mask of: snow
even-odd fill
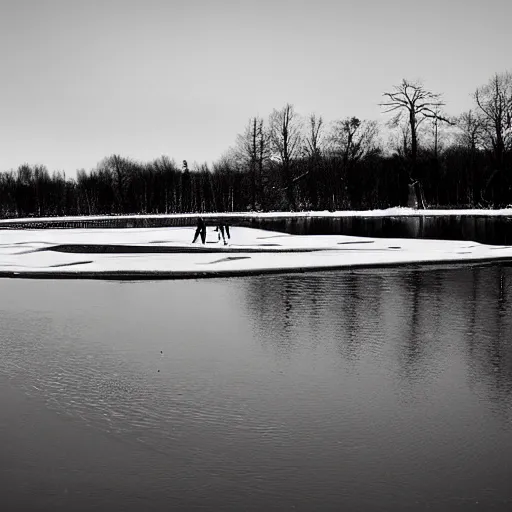
[[[493,246],[464,241],[369,238],[335,235],[299,236],[248,228],[232,226],[230,243],[225,247],[212,227],[208,228],[207,244],[191,243],[196,227],[170,228],[0,230],[0,277],[122,278],[131,279],[201,277],[241,275],[254,273],[287,272],[410,265],[480,263],[512,259],[512,246]]]

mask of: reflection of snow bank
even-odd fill
[[[195,227],[142,229],[10,230],[0,231],[0,277],[74,277],[97,278],[154,278],[205,277],[215,275],[238,275],[252,273],[300,271],[326,269],[436,263],[479,262],[508,259],[512,261],[512,247],[482,245],[474,242],[403,239],[366,238],[333,235],[311,236],[299,236],[240,227],[232,227],[230,244],[226,246],[218,242],[217,235],[210,227],[205,245],[191,243]]]

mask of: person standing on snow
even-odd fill
[[[218,224],[215,230],[218,234],[218,241],[220,241],[221,235],[225,246],[226,244],[227,246],[227,242],[225,238],[225,234],[226,232],[227,236],[229,240],[230,238],[229,226],[226,224],[219,223],[221,224]]]
[[[195,233],[192,243],[195,243],[199,235],[201,236],[201,240],[204,245],[206,241],[206,224],[203,218],[202,217],[198,217],[197,223],[197,227]]]

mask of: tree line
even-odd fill
[[[381,110],[390,116],[384,127],[375,121],[351,116],[326,124],[320,115],[300,116],[291,103],[275,110],[266,118],[252,117],[233,145],[210,167],[204,163],[190,169],[186,160],[179,165],[167,156],[149,162],[140,162],[118,155],[112,155],[102,160],[92,171],[78,170],[75,178],[66,178],[65,173],[51,172],[44,166],[23,164],[17,170],[0,172],[0,216],[5,217],[116,214],[140,214],[288,210],[320,210],[369,209],[408,205],[418,207],[501,207],[512,203],[512,72],[498,73],[473,93],[473,109],[456,116],[447,115],[441,95],[428,90],[422,83],[404,80],[383,94]]]

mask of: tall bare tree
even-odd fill
[[[492,152],[495,160],[496,170],[503,170],[505,153],[512,150],[512,73],[506,72],[499,74],[495,74],[487,84],[477,89],[474,96],[477,107],[482,123],[484,134],[484,143]]]
[[[348,199],[350,183],[354,186],[359,180],[353,173],[356,164],[366,156],[378,152],[377,138],[378,134],[378,127],[375,121],[360,120],[356,117],[348,117],[333,122],[328,135],[328,148],[327,152],[331,160],[332,190],[331,209],[349,207],[351,203]],[[360,188],[358,183],[355,188]]]
[[[319,182],[321,178],[320,174],[322,167],[322,157],[325,151],[326,141],[323,118],[313,113],[307,118],[303,140],[303,172],[295,179],[295,183],[305,177],[305,186],[302,187],[304,195],[304,203],[310,207],[317,209],[319,207],[320,197]]]
[[[292,210],[296,210],[296,204],[294,190],[293,164],[295,159],[299,156],[302,148],[302,122],[299,116],[295,111],[293,105],[287,104],[280,110],[274,110],[270,116],[269,121],[269,132],[272,151],[272,158],[280,162],[282,168],[287,199],[289,206]]]
[[[410,129],[409,124],[403,123],[401,125],[397,126],[395,131],[390,133],[388,139],[388,146],[392,152],[396,154],[403,159],[410,156],[410,150],[411,144]]]
[[[458,145],[468,150],[473,154],[483,143],[484,128],[481,116],[472,110],[463,113],[457,117],[455,122],[458,129],[458,132],[455,140]]]
[[[102,160],[98,165],[97,170],[103,176],[105,180],[110,180],[114,186],[114,190],[117,201],[117,207],[119,212],[123,212],[126,205],[126,194],[132,175],[134,167],[134,162],[127,158],[114,154]]]
[[[261,204],[263,172],[264,164],[269,156],[269,138],[268,133],[265,129],[263,119],[258,117],[252,117],[249,122],[243,134],[238,135],[236,147],[237,159],[245,166],[249,168],[251,183],[251,199],[253,211]]]
[[[323,149],[324,135],[324,126],[323,117],[312,114],[308,117],[307,128],[307,132],[304,138],[304,149],[306,154],[310,157],[316,158],[321,155]]]
[[[413,82],[403,79],[399,85],[393,87],[393,91],[384,93],[385,101],[379,105],[384,108],[385,113],[396,112],[390,123],[391,126],[397,126],[404,120],[409,125],[411,141],[411,154],[410,179],[412,183],[417,183],[416,191],[418,206],[423,209],[425,207],[421,191],[421,186],[416,171],[416,167],[418,151],[418,130],[421,124],[427,119],[433,119],[451,124],[451,121],[439,114],[441,107],[445,105],[441,99],[441,95],[428,90],[419,82]]]
[[[463,159],[458,159],[466,162],[464,169],[464,174],[467,185],[466,192],[469,203],[472,204],[477,200],[485,201],[482,194],[481,184],[477,178],[477,167],[478,153],[483,147],[484,128],[481,115],[473,110],[465,111],[455,119],[456,130],[453,145],[455,149],[462,152]]]
[[[361,120],[356,117],[351,117],[335,121],[330,135],[331,147],[331,152],[341,157],[345,167],[359,160],[365,156],[379,151],[377,142],[378,130],[378,124],[374,121]]]

